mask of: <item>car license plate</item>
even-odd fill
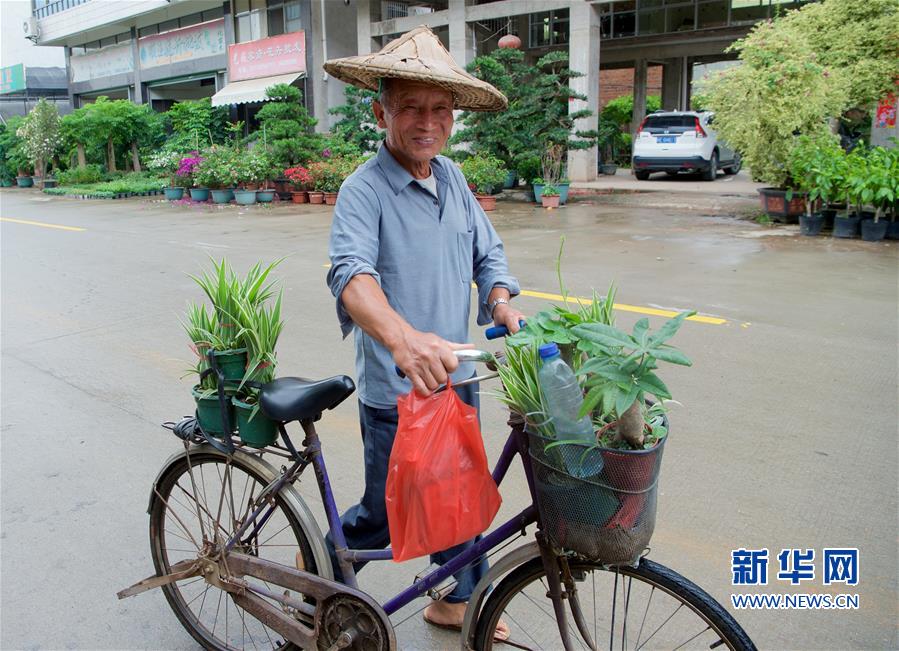
[[[660,136],[658,137],[657,138],[657,142],[660,143],[675,143],[676,141],[676,136]]]

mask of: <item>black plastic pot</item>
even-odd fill
[[[886,239],[890,239],[899,240],[899,219],[895,220],[888,223],[886,235]]]
[[[863,219],[861,222],[861,230],[862,240],[870,242],[879,241],[883,240],[886,234],[888,226],[888,222],[882,218],[876,222],[872,219]]]
[[[800,223],[800,231],[802,235],[809,236],[816,236],[820,234],[824,224],[825,218],[821,213],[816,213],[810,216],[806,215],[801,215],[799,219]]]
[[[834,225],[834,220],[837,213],[837,209],[827,208],[820,211],[821,214],[824,218],[824,223],[823,228],[827,230],[832,230]]]
[[[833,236],[839,238],[853,238],[858,235],[860,218],[854,215],[849,217],[837,216],[834,221]]]

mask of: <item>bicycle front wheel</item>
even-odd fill
[[[645,559],[636,567],[605,567],[595,562],[571,559],[568,563],[575,590],[565,601],[569,639],[573,649],[701,649],[724,648],[740,651],[754,651],[755,647],[744,631],[728,612],[701,588],[670,569]],[[536,558],[522,565],[504,578],[488,599],[478,620],[475,649],[508,648],[493,640],[498,621],[503,620],[510,626],[510,641],[519,648],[559,650],[563,646],[552,603],[548,596],[549,586],[541,558]]]
[[[251,463],[237,454],[229,458],[210,449],[199,448],[180,458],[167,468],[157,483],[150,514],[151,555],[158,575],[168,574],[177,562],[195,558],[212,547],[219,549],[265,499],[259,495],[274,478],[259,465]],[[228,593],[210,584],[201,577],[191,577],[162,587],[166,598],[178,618],[191,635],[207,649],[285,649],[294,647],[234,603]],[[317,574],[316,564],[309,540],[298,515],[280,493],[267,501],[269,506],[259,517],[261,527],[249,527],[256,533],[244,535],[236,547],[237,551]],[[266,583],[268,589],[279,589]]]

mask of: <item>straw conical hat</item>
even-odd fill
[[[506,97],[492,85],[469,74],[456,63],[435,34],[427,26],[420,26],[391,42],[377,53],[329,60],[324,65],[325,71],[344,82],[362,88],[378,90],[380,78],[400,78],[432,84],[451,91],[454,96],[455,108],[474,111],[495,111],[505,109],[508,104]]]

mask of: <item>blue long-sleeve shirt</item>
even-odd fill
[[[355,324],[342,304],[341,293],[356,274],[370,274],[379,284],[392,308],[418,331],[431,332],[451,342],[467,343],[472,281],[478,286],[478,325],[490,323],[487,299],[493,287],[506,287],[513,296],[520,292],[517,280],[510,275],[501,240],[468,187],[460,170],[447,158],[439,156],[431,161],[431,170],[437,182],[437,198],[419,184],[382,143],[377,155],[360,166],[341,186],[332,223],[329,252],[332,265],[326,279],[337,302],[337,314],[344,337],[355,332],[356,372],[360,400],[369,407],[395,408],[397,396],[411,391],[410,381],[397,377],[390,352]],[[473,374],[472,364],[462,364],[452,377],[456,382]]]

